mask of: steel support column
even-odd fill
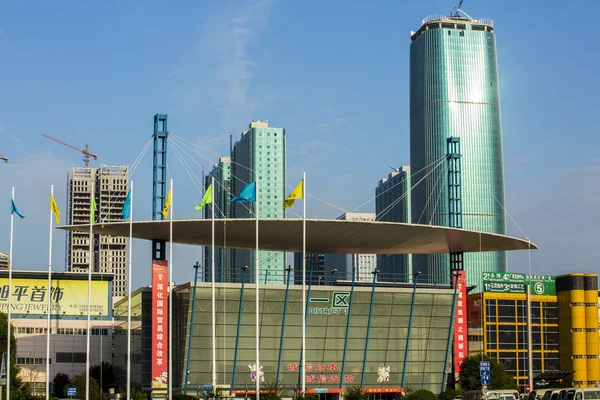
[[[154,118],[153,149],[153,183],[152,220],[165,220],[162,211],[167,189],[167,140],[168,136],[167,119],[167,114],[155,114]],[[152,260],[166,260],[166,240],[152,240]]]

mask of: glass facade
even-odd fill
[[[215,218],[230,218],[231,214],[231,206],[230,201],[233,197],[231,183],[231,157],[221,157],[218,164],[215,164],[213,168],[205,179],[205,188],[210,187],[213,177],[215,182],[213,189],[215,212]],[[232,270],[228,268],[231,255],[231,249],[215,247],[215,277],[217,282],[230,282]],[[211,247],[204,247],[204,272],[203,277],[204,281],[212,281],[211,275],[212,271],[211,266]],[[212,218],[212,205],[210,204],[204,207],[204,218],[208,219]]]
[[[415,187],[412,194],[412,222],[447,226],[449,222],[447,152],[447,137],[459,137],[461,149],[461,172],[463,228],[505,234],[503,158],[496,47],[492,24],[456,17],[425,20],[419,31],[412,34],[410,50],[410,139],[411,165],[414,183],[424,178],[423,182]],[[481,287],[480,278],[483,272],[506,272],[506,252],[464,253],[464,262],[468,284]],[[450,271],[448,255],[414,255],[413,267],[427,274],[422,278],[432,282],[449,282]]]
[[[409,166],[403,166],[389,174],[387,179],[385,178],[381,180],[376,188],[376,221],[411,223],[411,171]],[[377,256],[377,264],[378,268],[381,272],[378,276],[378,280],[384,282],[407,282],[411,281],[412,269],[412,255],[395,255],[383,254]]]
[[[383,387],[400,388],[412,294],[412,287],[376,287],[374,298],[367,351],[366,341],[371,295],[370,285],[354,288],[350,321],[350,330],[346,330],[348,319],[348,304],[339,299],[349,300],[351,288],[347,286],[312,286],[308,305],[306,383],[307,388],[338,388],[342,385],[360,385],[363,368],[363,358],[367,352],[364,383],[364,387],[382,387],[382,383],[377,381],[380,364],[390,367],[389,381],[383,383]],[[264,285],[260,290],[260,359],[266,383],[276,381],[278,364],[280,369],[279,381],[289,390],[297,387],[300,373],[302,292],[297,286],[290,286],[287,307],[285,302],[285,285]],[[255,361],[255,288],[253,284],[246,284],[241,315],[239,309],[241,284],[219,284],[216,291],[217,301],[216,331],[217,341],[217,383],[235,389],[253,388],[249,366]],[[444,360],[448,338],[449,320],[453,291],[448,288],[422,288],[417,288],[405,385],[439,392],[442,379],[445,375]],[[191,328],[192,334],[188,383],[190,389],[200,387],[211,380],[211,300],[210,285],[203,283],[197,286],[194,322]],[[188,349],[192,285],[176,287],[174,351],[177,356],[174,371],[176,386],[185,385],[185,362]],[[344,374],[342,370],[346,332],[348,336]],[[280,349],[282,325],[284,330],[284,344]],[[235,354],[237,376],[233,379]],[[238,343],[237,328],[238,320],[241,324]],[[282,324],[285,306],[286,310],[285,325]]]
[[[531,324],[532,330],[533,375],[536,376],[545,371],[560,370],[559,359],[559,343],[558,308],[556,296],[532,296],[531,307],[531,321],[527,320],[526,294],[507,294],[483,293],[468,296],[469,332],[469,349],[471,354],[479,354],[485,348],[485,354],[497,358],[505,367],[506,371],[513,375],[520,388],[524,390],[528,382],[527,326]]]
[[[150,288],[140,288],[132,294],[132,313],[131,322],[132,326],[131,339],[131,382],[133,387],[145,390],[150,390],[151,376],[152,344],[152,300]],[[113,342],[114,349],[113,360],[115,367],[115,380],[117,385],[126,386],[127,373],[127,297],[115,303]]]
[[[285,129],[268,127],[268,123],[261,121],[253,121],[248,129],[235,144],[233,151],[233,161],[231,171],[231,183],[232,191],[236,196],[245,184],[255,181],[255,175],[260,176],[257,191],[259,219],[276,218],[285,218],[283,203],[285,196],[285,162],[286,154]],[[283,283],[285,279],[285,253],[276,251],[260,251],[259,257],[260,269],[260,280],[264,283]],[[240,283],[241,279],[240,271],[242,266],[250,266],[246,279],[249,283],[254,281],[254,251],[248,250],[233,250],[232,254],[231,273],[231,281]],[[232,218],[254,218],[257,204],[253,203],[236,203],[231,207]]]

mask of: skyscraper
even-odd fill
[[[311,283],[311,275],[312,277],[312,284],[315,285],[325,281],[326,272],[325,259],[325,254],[313,252],[306,252],[306,280],[307,284]],[[299,252],[295,252],[294,255],[294,271],[293,269],[294,284],[301,285],[302,281],[303,253]]]
[[[447,138],[459,136],[461,149],[462,206],[463,228],[505,234],[503,158],[496,48],[493,22],[486,20],[477,20],[455,15],[448,17],[434,17],[425,19],[418,31],[411,33],[410,58],[410,150],[412,171],[422,171],[413,176],[414,183],[426,176],[423,182],[415,187],[412,194],[412,222],[449,226],[448,167],[444,158],[448,151]],[[506,252],[485,253],[469,253],[464,255],[464,266],[467,273],[468,284],[480,286],[481,272],[506,272]],[[428,274],[424,278],[430,281],[449,282],[449,255],[420,256],[415,254],[412,267]]]
[[[128,189],[128,167],[119,165],[102,165],[98,167],[73,167],[69,188],[69,201],[68,224],[90,224],[91,194],[93,186],[97,208],[94,217],[96,223],[122,221],[123,217],[121,213]],[[127,256],[127,238],[102,235],[95,235],[93,244],[94,254],[90,257],[90,234],[84,233],[69,232],[68,249],[68,265],[69,271],[78,272],[87,272],[91,261],[93,266],[93,272],[109,273],[114,274],[113,287],[113,297],[118,298],[127,295],[127,280],[126,276]]]
[[[380,180],[376,189],[376,221],[411,223],[411,171],[409,166],[402,166],[389,174],[388,178],[384,178]],[[380,272],[378,276],[378,281],[395,282],[411,282],[412,266],[412,255],[397,255],[383,254],[377,256],[377,265]]]
[[[215,213],[215,218],[231,218],[231,164],[231,157],[220,157],[219,162],[213,166],[213,168],[205,178],[205,188],[210,187],[214,176],[214,183],[213,190]],[[231,256],[231,250],[226,248],[226,243],[214,244],[221,247],[215,247],[215,278],[217,282],[231,282],[231,274],[236,273],[229,268],[229,260]],[[203,267],[204,273],[204,281],[211,281],[211,276],[212,270],[211,265],[212,261],[211,256],[211,247],[205,247],[205,258]],[[204,207],[204,217],[209,220],[212,216],[212,203]]]
[[[330,269],[337,269],[335,275],[335,279],[344,280],[351,280],[354,266],[355,277],[356,281],[365,282],[372,282],[373,277],[372,273],[377,267],[377,254],[339,254],[327,253],[325,256],[325,276]],[[356,221],[375,221],[375,213],[353,213],[349,212],[335,218],[339,220]]]
[[[285,174],[286,146],[285,129],[269,127],[267,121],[251,121],[249,129],[241,134],[241,138],[234,144],[231,169],[231,185],[233,194],[237,196],[245,184],[255,181],[255,174],[259,176],[257,191],[258,207],[258,215],[260,219],[273,218],[285,218],[283,203],[285,196]],[[259,257],[259,271],[262,283],[285,283],[285,253],[276,251],[261,251]],[[234,281],[239,281],[238,272],[242,266],[249,266],[251,272],[247,278],[247,282],[253,282],[255,275],[252,271],[255,262],[254,251],[248,250],[234,250],[232,254],[231,265],[235,272]],[[256,202],[250,203],[234,203],[231,208],[231,217],[236,218],[255,218]]]

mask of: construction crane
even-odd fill
[[[3,156],[0,156],[0,160],[2,160],[6,163],[8,163],[8,158]]]
[[[90,156],[94,158],[94,160],[97,160],[97,155],[90,152],[89,153],[89,149],[88,144],[85,144],[85,149],[81,149],[57,139],[45,134],[42,134],[42,136],[61,144],[68,147],[83,153],[83,157],[82,159],[84,163],[84,167],[88,167],[89,166]]]
[[[459,0],[459,1],[456,7],[455,8],[455,12],[450,14],[453,17],[459,17],[459,11],[463,12],[462,11],[461,8],[464,0]]]

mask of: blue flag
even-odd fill
[[[129,220],[131,207],[131,190],[129,190],[125,199],[123,207],[121,212],[124,220]]]
[[[14,202],[14,199],[11,199],[11,214],[15,213],[16,214],[22,219],[26,218],[20,213],[19,212]]]
[[[242,188],[239,195],[231,200],[230,203],[239,202],[252,202],[256,200],[256,182],[251,182],[253,183],[248,184]]]

